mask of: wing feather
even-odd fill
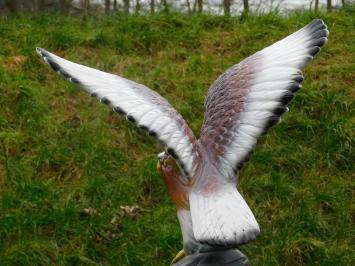
[[[161,141],[167,146],[167,150],[174,154],[174,157],[184,172],[185,177],[191,177],[196,169],[199,155],[198,146],[193,133],[179,113],[162,97],[157,93],[142,85],[116,75],[111,74],[88,67],[74,63],[59,57],[41,48],[37,48],[37,53],[59,74],[69,81],[74,83],[80,86],[94,97],[96,97],[102,102],[110,106],[116,112],[126,117],[128,121],[133,123]]]
[[[268,128],[278,123],[282,114],[288,111],[287,105],[292,99],[295,93],[301,86],[303,79],[302,69],[310,62],[326,41],[329,33],[326,26],[322,20],[314,20],[308,25],[287,37],[260,51],[227,70],[212,85],[205,100],[205,119],[201,131],[200,143],[211,157],[217,164],[226,177],[235,177],[234,172],[240,170],[243,164],[249,157],[256,144],[258,137],[266,132]]]

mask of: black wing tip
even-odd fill
[[[284,113],[288,111],[288,108],[285,106],[280,106],[276,108],[273,113],[277,116],[279,116],[279,117],[284,114]]]
[[[294,97],[294,93],[293,93],[290,91],[286,93],[281,97],[280,102],[284,105],[286,106],[293,98]]]
[[[314,19],[313,21],[306,26],[308,33],[313,40],[311,43],[311,45],[309,53],[313,56],[319,52],[321,47],[327,42],[329,34],[329,32],[326,25],[322,19]]]
[[[159,135],[154,131],[152,130],[148,132],[148,135],[153,137],[157,137]]]
[[[327,42],[328,38],[326,37],[323,37],[316,39],[313,44],[315,46],[320,48]]]
[[[311,56],[314,56],[321,50],[319,46],[313,46],[315,47],[311,47],[309,52]]]
[[[104,97],[101,98],[101,102],[107,105],[110,105],[110,100],[108,98],[104,96]],[[93,94],[92,95],[93,97]]]
[[[49,57],[46,57],[47,61],[47,62],[52,69],[57,72],[60,71],[61,71],[61,67],[54,61]]]
[[[310,23],[310,25],[313,25],[311,26],[316,25],[322,24],[325,25],[324,21],[322,19],[318,18],[317,19],[313,19]]]
[[[112,109],[117,113],[121,115],[126,115],[126,112],[121,108],[117,106]]]
[[[77,78],[71,77],[70,80],[71,82],[77,85],[81,85],[81,83]]]
[[[322,19],[315,19],[311,21],[306,27],[311,31],[315,31],[325,29],[327,29],[327,26]]]
[[[46,50],[40,47],[36,47],[36,51],[38,55],[42,56],[42,53],[45,52],[46,52]]]
[[[274,126],[280,122],[281,121],[280,116],[273,116],[271,117],[270,117],[265,126],[266,129],[268,129]]]
[[[149,131],[149,128],[147,126],[143,125],[138,125],[139,128],[145,131]]]
[[[51,57],[50,53],[46,50],[40,47],[36,47],[36,53],[43,58],[46,58],[47,59]]]
[[[81,82],[76,78],[72,76],[64,70],[61,67],[53,58],[49,52],[42,48],[38,47],[36,47],[36,51],[38,55],[42,57],[45,62],[56,72],[64,78],[70,82],[71,82],[77,85],[81,85]]]
[[[168,149],[167,147],[167,153],[173,157],[174,159],[178,159],[178,156],[174,149],[169,147]]]
[[[126,112],[121,108],[119,106],[115,106],[114,108],[113,106],[113,111],[125,117],[127,121],[128,121],[134,124],[137,124],[138,127],[144,130],[149,132],[149,136],[150,135],[149,128],[143,125],[139,125],[137,121],[134,116],[131,115]],[[101,102],[106,104],[109,105],[111,104],[110,100],[104,96],[100,100]],[[97,97],[99,98],[97,94],[93,93],[92,96]]]
[[[62,70],[59,64],[55,62],[48,52],[44,50],[40,50],[39,53],[40,55],[51,68],[56,72],[61,75],[62,75],[66,78],[70,78],[70,76]]]
[[[137,123],[136,119],[131,115],[127,115],[126,118],[128,121],[134,124]]]
[[[297,75],[297,76],[293,78],[293,81],[297,82],[298,84],[302,83],[304,79],[303,75]]]
[[[316,39],[325,37],[326,38],[328,37],[329,33],[330,32],[326,29],[318,29],[318,30],[312,33],[311,36]]]
[[[297,92],[302,86],[300,83],[296,82],[292,83],[294,84],[291,84],[289,88],[288,87],[289,91],[291,91],[293,93]]]

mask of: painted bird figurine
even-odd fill
[[[199,139],[195,138],[194,134],[180,114],[161,96],[145,86],[124,78],[65,60],[41,48],[37,48],[37,52],[52,69],[69,81],[79,86],[134,124],[162,142],[166,147],[165,151],[158,155],[158,169],[162,173],[168,192],[176,206],[182,233],[184,253],[189,255],[230,249],[256,239],[260,231],[259,226],[251,210],[237,189],[237,176],[243,165],[247,161],[257,142],[257,138],[265,133],[272,126],[280,122],[280,116],[288,110],[287,106],[303,81],[302,69],[309,63],[327,41],[329,31],[322,20],[317,19],[298,31],[247,58],[224,72],[210,87],[204,105],[205,115]]]

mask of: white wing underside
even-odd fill
[[[80,86],[93,96],[99,98],[102,102],[107,104],[115,111],[125,116],[128,120],[157,138],[167,146],[169,152],[176,158],[182,169],[186,178],[191,177],[196,169],[197,165],[197,150],[194,135],[182,117],[165,99],[155,92],[144,86],[116,75],[111,74],[68,61],[53,54],[48,52],[41,48],[37,48],[37,53],[59,74],[68,80]]]

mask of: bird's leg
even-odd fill
[[[171,263],[171,265],[179,261],[183,258],[187,256],[187,254],[183,248],[182,250],[180,250],[174,258]]]

